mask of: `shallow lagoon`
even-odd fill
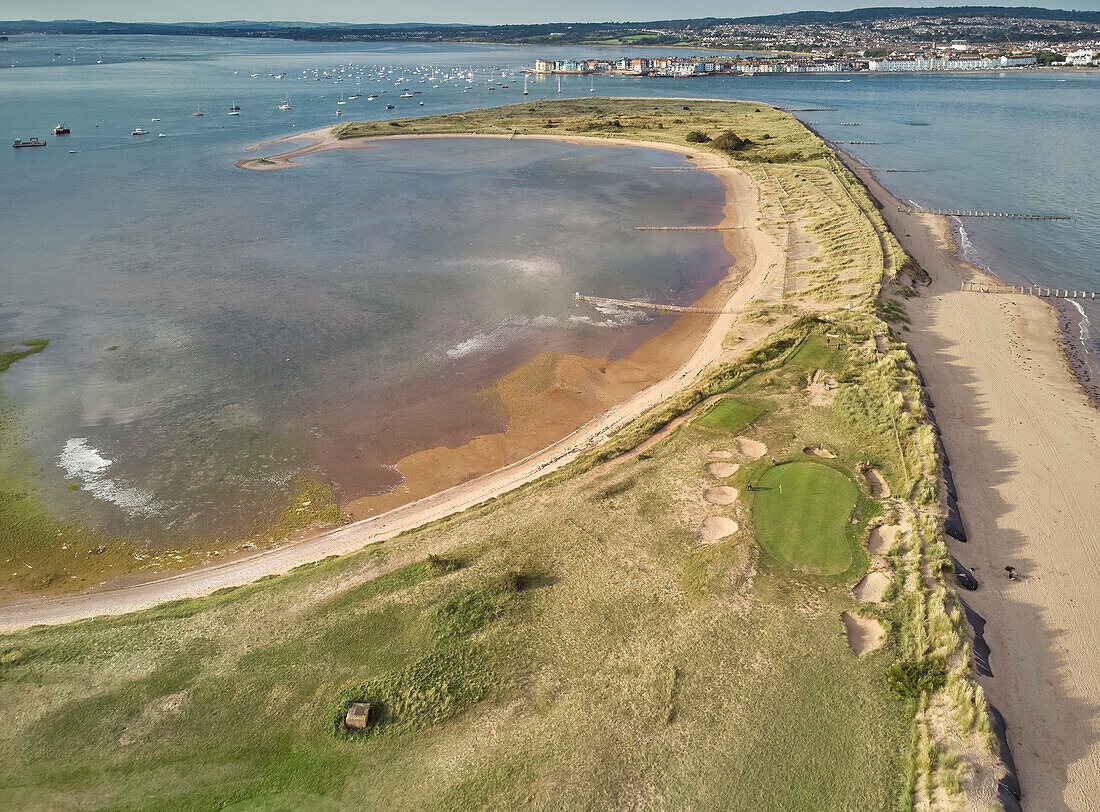
[[[560,143],[396,140],[372,149],[311,155],[303,167],[273,174],[233,170],[216,186],[208,182],[221,166],[188,173],[153,167],[123,195],[102,196],[111,171],[74,180],[66,205],[73,213],[62,230],[29,216],[8,242],[22,269],[4,285],[5,334],[52,337],[45,363],[20,365],[5,376],[5,391],[20,407],[20,427],[48,501],[111,529],[155,536],[164,528],[190,535],[243,530],[286,498],[294,474],[336,483],[345,499],[388,490],[401,480],[390,464],[417,449],[454,444],[506,427],[506,418],[482,389],[542,348],[619,358],[670,322],[631,312],[600,312],[572,304],[574,290],[671,302],[692,302],[723,275],[730,261],[718,234],[637,233],[636,224],[704,224],[718,221],[724,193],[717,179],[700,172],[651,172],[650,165],[685,164],[681,157],[637,148],[584,148]],[[24,189],[45,207],[55,189]]]

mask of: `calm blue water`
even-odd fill
[[[45,335],[53,341],[47,353],[4,374],[4,394],[20,415],[24,446],[44,492],[64,510],[134,532],[204,533],[239,523],[284,496],[289,475],[302,472],[336,482],[346,497],[390,488],[398,476],[385,465],[416,448],[501,428],[503,418],[475,395],[484,382],[544,347],[614,356],[628,351],[665,324],[573,309],[573,290],[687,302],[720,275],[728,258],[714,237],[633,232],[635,223],[713,223],[722,189],[706,174],[644,171],[670,158],[643,150],[582,149],[552,144],[390,143],[379,149],[312,156],[304,169],[250,174],[232,166],[249,143],[344,120],[432,114],[521,101],[524,78],[516,72],[545,50],[475,46],[346,45],[160,37],[18,37],[0,47],[0,136],[49,138],[46,149],[0,149],[0,178],[7,202],[0,223],[0,341]],[[798,113],[829,138],[880,142],[847,148],[880,174],[895,194],[927,206],[1079,213],[1076,223],[967,221],[969,256],[1007,279],[1100,289],[1100,73],[1048,74],[720,77],[675,82],[596,76],[595,95],[741,98],[794,107],[837,107],[835,112]],[[562,77],[562,96],[589,96],[589,77]],[[558,98],[556,79],[530,82],[530,99]],[[59,120],[72,127],[72,135],[56,139],[50,131]],[[599,53],[559,49],[559,56]],[[362,99],[336,103],[359,90]]]

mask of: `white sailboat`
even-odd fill
[[[288,111],[293,109],[289,101],[289,95],[285,94],[283,102],[278,105],[278,109],[284,111]]]

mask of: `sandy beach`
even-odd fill
[[[1039,299],[1026,296],[961,292],[961,281],[985,276],[978,269],[959,260],[946,218],[905,212],[865,167],[848,162],[883,204],[883,215],[902,243],[931,276],[931,284],[906,305],[913,325],[901,334],[912,348],[928,387],[958,491],[968,543],[950,542],[951,552],[974,573],[982,587],[961,597],[985,619],[991,676],[978,676],[991,702],[1003,713],[1023,792],[1025,810],[1094,809],[1100,794],[1100,740],[1097,715],[1100,708],[1100,629],[1095,620],[1100,600],[1100,466],[1097,461],[1100,415],[1072,371],[1063,350],[1057,309]],[[1023,579],[1009,582],[1004,567],[1016,566]]]
[[[183,598],[200,596],[228,586],[239,585],[332,555],[344,554],[478,504],[564,466],[690,384],[708,366],[724,356],[724,344],[741,311],[751,299],[767,296],[786,271],[783,248],[758,226],[761,215],[757,188],[749,176],[720,157],[668,144],[606,138],[526,136],[598,147],[638,146],[688,154],[700,169],[714,173],[727,189],[721,224],[727,249],[736,260],[729,277],[707,293],[699,303],[725,311],[720,314],[682,316],[667,330],[627,357],[612,362],[546,352],[497,383],[501,398],[510,407],[509,431],[480,437],[458,448],[430,449],[401,461],[407,489],[351,508],[370,517],[313,538],[228,561],[142,582],[111,585],[97,592],[23,602],[0,608],[0,632],[43,623],[60,623],[103,614],[120,614]],[[370,146],[327,138],[326,132],[297,134],[284,140],[311,138],[313,143],[278,157],[284,167],[294,166],[293,157],[326,149]]]

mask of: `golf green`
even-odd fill
[[[695,421],[698,424],[709,428],[734,432],[738,431],[759,418],[764,410],[736,399],[727,397],[717,402]]]
[[[757,538],[769,551],[793,567],[825,575],[841,574],[851,565],[852,559],[846,529],[859,495],[857,484],[842,472],[823,464],[809,461],[799,461],[769,467],[753,486],[755,492],[752,512]]]

